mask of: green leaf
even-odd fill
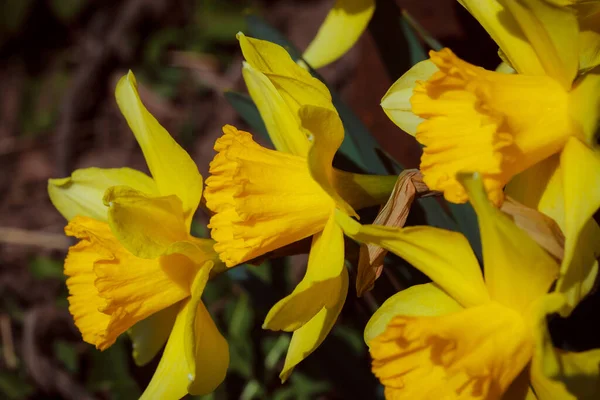
[[[62,340],[58,340],[53,343],[53,347],[55,356],[65,367],[70,373],[76,373],[78,370],[78,355],[76,350],[72,343],[67,342]]]
[[[232,91],[227,91],[223,94],[229,103],[252,129],[254,133],[258,133],[272,145],[271,140],[269,136],[265,125],[256,106],[253,101],[248,95]]]
[[[477,216],[473,208],[469,203],[459,204],[448,203],[449,208],[458,226],[457,230],[464,234],[468,240],[478,260],[482,261],[482,248]]]
[[[63,262],[61,261],[54,260],[50,258],[42,256],[37,256],[29,262],[29,269],[32,275],[37,279],[45,279],[49,278],[62,280],[66,280],[66,277],[63,272]]]
[[[35,391],[32,385],[29,384],[21,375],[16,372],[13,372],[4,370],[0,372],[0,398],[11,400],[20,400],[29,398]]]
[[[88,1],[86,0],[51,0],[50,2],[51,8],[54,13],[61,21],[66,22],[70,22],[83,10],[86,5]]]
[[[129,373],[129,350],[125,347],[126,340],[120,339],[105,351],[91,350],[92,360],[91,369],[87,384],[88,388],[93,391],[104,391],[111,394],[111,399],[118,400],[125,400],[137,398],[141,395],[141,391]]]

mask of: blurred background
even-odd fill
[[[0,399],[135,399],[150,381],[159,357],[144,367],[135,367],[126,336],[102,353],[82,341],[68,312],[62,264],[71,241],[63,235],[64,221],[47,197],[47,178],[68,176],[74,169],[93,166],[106,168],[127,166],[147,171],[142,154],[114,102],[114,88],[118,79],[130,69],[136,74],[142,99],[151,112],[193,157],[205,178],[213,153],[212,145],[226,123],[250,130],[224,96],[225,90],[245,91],[241,76],[241,54],[234,34],[247,28],[246,14],[256,14],[285,35],[298,49],[306,48],[334,1],[330,0],[236,0],[4,0],[0,4]],[[306,255],[269,260],[260,267],[243,266],[210,282],[205,293],[206,304],[231,346],[231,369],[223,385],[205,399],[364,399],[382,397],[382,391],[370,371],[370,360],[361,336],[364,325],[377,306],[403,286],[390,273],[369,296],[358,299],[352,289],[336,328],[322,346],[298,367],[284,386],[278,380],[290,335],[263,331],[260,327],[271,305],[291,291],[304,272]],[[368,32],[345,58],[319,71],[327,82],[361,119],[386,151],[407,167],[418,166],[420,147],[387,119],[378,104],[391,83],[411,66],[399,21],[401,9],[406,10],[432,37],[468,61],[492,69],[500,62],[495,44],[455,0],[381,0]],[[200,210],[193,226],[194,235],[206,236],[207,215]]]

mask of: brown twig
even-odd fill
[[[7,244],[11,244],[27,246],[39,247],[52,250],[67,250],[71,244],[70,239],[63,234],[28,230],[10,227],[0,227],[0,243]]]
[[[4,314],[0,316],[0,335],[2,339],[2,348],[4,359],[6,364],[9,369],[15,369],[18,365],[18,360],[14,350],[14,344],[12,332],[10,316]]]

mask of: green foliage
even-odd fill
[[[19,400],[27,398],[34,392],[33,386],[24,379],[22,374],[16,371],[6,371],[2,370],[0,373],[0,397],[10,400]]]
[[[124,400],[137,398],[141,395],[141,391],[131,376],[129,370],[129,366],[131,358],[129,347],[125,339],[121,338],[106,351],[91,350],[92,364],[90,373],[86,385],[89,390],[110,393],[113,400]]]

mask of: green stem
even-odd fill
[[[394,175],[382,176],[384,175],[368,175],[351,173],[334,169],[334,185],[337,191],[353,208],[358,209],[383,204],[388,200],[395,186],[398,177]]]

